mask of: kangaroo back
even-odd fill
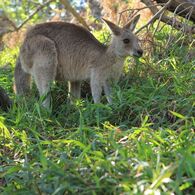
[[[57,73],[56,77],[59,79],[76,81],[79,80],[89,79],[90,75],[89,70],[91,66],[95,66],[97,65],[96,61],[106,52],[107,47],[99,42],[91,33],[84,28],[80,26],[73,24],[62,22],[50,22],[48,23],[38,24],[28,32],[26,40],[29,40],[40,35],[46,37],[54,42],[56,49],[58,57],[58,62]]]

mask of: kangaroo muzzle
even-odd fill
[[[138,50],[135,52],[134,52],[133,56],[138,57],[138,58],[142,57],[143,53],[143,51],[144,50],[140,49]]]

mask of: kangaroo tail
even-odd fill
[[[21,95],[25,94],[29,91],[31,83],[31,75],[25,72],[24,71],[22,68],[19,56],[16,63],[16,65],[14,73],[15,82],[14,83],[14,88],[15,92],[17,95]]]
[[[8,111],[8,109],[12,106],[12,102],[6,92],[1,86],[0,88],[0,109],[5,110],[3,111]]]

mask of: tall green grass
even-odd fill
[[[103,104],[93,104],[88,85],[84,86],[83,94],[87,93],[86,98],[79,100],[72,105],[68,104],[66,87],[53,85],[52,89],[53,103],[53,109],[52,113],[42,108],[35,86],[27,98],[16,98],[12,91],[13,75],[13,70],[18,49],[7,49],[0,54],[0,85],[6,89],[15,103],[8,113],[0,111],[0,191],[1,195],[14,194],[50,194],[54,195],[67,194],[168,194],[195,194],[194,184],[195,180],[195,144],[194,129],[195,125],[194,112],[194,72],[195,60],[188,60],[186,47],[173,44],[162,58],[158,49],[151,58],[147,57],[135,62],[129,67],[127,62],[124,74],[118,84],[113,86],[113,105],[108,105],[103,96],[102,100]],[[157,33],[158,40],[165,44],[166,32]]]

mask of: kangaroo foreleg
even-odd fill
[[[111,104],[112,103],[111,92],[111,87],[108,81],[105,81],[103,86],[104,88],[104,92],[106,96],[107,101]]]

